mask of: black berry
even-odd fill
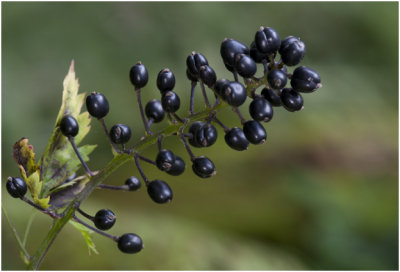
[[[119,237],[118,242],[118,247],[122,252],[127,253],[136,253],[142,250],[143,246],[143,244],[142,239],[137,235],[132,233],[128,233]]]
[[[200,177],[203,178],[208,178],[216,174],[215,166],[214,165],[212,161],[206,157],[202,156],[199,156],[193,160],[192,168],[195,174]]]
[[[110,130],[109,134],[111,139],[113,143],[118,144],[124,144],[128,142],[130,140],[131,136],[131,130],[127,125],[121,124],[115,124]]]
[[[179,109],[180,105],[180,99],[178,95],[174,92],[172,91],[168,91],[162,94],[161,103],[164,110],[169,113],[173,113],[177,111]]]
[[[272,71],[268,72],[267,78],[270,88],[275,89],[280,89],[284,88],[287,82],[287,77],[286,73],[281,70],[270,70]]]
[[[156,123],[160,122],[164,119],[165,115],[165,113],[161,103],[161,101],[154,99],[148,102],[145,107],[145,113],[147,117],[147,118],[152,119],[154,123]]]
[[[245,123],[243,127],[243,131],[246,137],[250,143],[255,144],[261,144],[265,142],[267,134],[263,126],[257,121],[253,120],[250,120]]]
[[[245,88],[243,84],[239,82],[230,82],[229,84],[225,85],[223,91],[221,95],[224,100],[230,105],[236,107],[242,105],[245,101],[247,97],[247,93]]]
[[[193,82],[197,82],[198,80],[197,76],[191,74],[187,68],[186,73],[186,75],[189,80]]]
[[[284,63],[289,66],[294,66],[301,62],[305,54],[306,48],[304,43],[298,38],[293,36],[289,36],[284,39],[281,44],[279,51],[280,54],[283,62]]]
[[[225,141],[229,147],[230,147],[235,150],[241,151],[249,149],[248,148],[249,142],[242,131],[243,130],[237,127],[235,127],[228,131],[225,135]]]
[[[24,180],[20,178],[16,177],[10,177],[7,179],[6,188],[7,190],[10,195],[14,198],[20,198],[22,197],[26,194],[27,190],[27,186]]]
[[[255,37],[255,44],[259,52],[266,54],[274,54],[280,47],[281,42],[280,39],[279,35],[275,29],[268,27],[260,27],[260,29],[256,32]]]
[[[250,57],[257,63],[262,63],[265,59],[268,63],[268,54],[262,53],[259,51],[258,50],[254,42],[252,42],[250,48]]]
[[[200,67],[206,65],[208,65],[208,62],[204,55],[203,55],[200,53],[192,52],[191,55],[188,56],[186,60],[187,68],[187,70],[192,77],[197,79],[200,75]]]
[[[167,171],[166,172],[171,175],[176,176],[181,175],[185,170],[186,166],[184,160],[180,157],[176,155],[175,156],[175,160],[171,168]]]
[[[164,203],[169,202],[172,200],[173,196],[172,190],[171,189],[167,183],[161,180],[152,180],[148,185],[147,190],[149,195],[153,201],[160,204]]]
[[[107,100],[103,94],[97,92],[93,92],[88,96],[86,98],[86,107],[90,115],[94,117],[99,119],[103,118],[108,114],[109,110],[109,104]]]
[[[99,210],[95,215],[93,221],[96,227],[101,230],[107,230],[109,229],[115,224],[116,218],[115,214],[110,210],[106,209],[101,209],[103,210]]]
[[[262,98],[256,98],[250,103],[249,108],[249,112],[252,118],[257,121],[262,121],[267,122],[271,120],[273,116],[273,109],[271,105],[266,99]]]
[[[274,90],[266,88],[264,88],[261,93],[264,97],[265,99],[269,101],[272,106],[281,106],[281,101],[280,96],[281,90]],[[277,93],[275,92],[279,92],[279,96]]]
[[[253,76],[256,72],[257,71],[257,67],[255,62],[250,56],[243,54],[237,54],[235,58],[235,69],[238,73],[241,76],[245,78],[249,78]]]
[[[249,48],[244,44],[236,40],[232,39],[224,39],[222,43],[221,44],[220,53],[224,63],[228,70],[232,72],[234,71],[235,57],[238,54],[244,54],[248,55],[249,53]]]
[[[217,80],[214,86],[214,89],[216,93],[220,96],[222,96],[224,91],[225,86],[229,84],[230,82],[229,80],[225,79],[220,79],[218,80]]]
[[[216,80],[216,74],[214,70],[209,66],[207,65],[205,65],[200,67],[200,77],[203,83],[207,85],[208,87],[212,87],[215,84]]]
[[[133,66],[130,71],[130,80],[132,84],[133,84],[135,88],[141,88],[145,86],[147,84],[148,80],[148,72],[145,66],[140,62],[139,62]]]
[[[203,147],[207,147],[212,145],[216,142],[217,138],[217,131],[215,127],[211,124],[206,123],[200,127],[198,127],[194,133],[194,138],[196,142],[197,143],[201,146]]]
[[[298,92],[302,92],[309,93],[314,91],[321,87],[320,81],[321,83],[320,77],[318,73],[312,69],[304,66],[300,66],[295,69],[292,76],[291,83],[291,87]]]
[[[168,91],[173,89],[175,85],[175,77],[173,72],[167,68],[160,71],[157,77],[157,86],[161,93]]]
[[[141,186],[141,184],[140,180],[136,177],[132,176],[127,179],[126,178],[125,185],[127,185],[130,191],[134,191],[138,190]]]
[[[67,115],[63,117],[60,122],[60,128],[61,132],[64,136],[69,137],[69,136],[74,137],[78,134],[79,130],[79,126],[77,120],[73,117],[69,115]]]
[[[204,123],[200,121],[196,121],[191,124],[189,128],[189,133],[192,134],[192,138],[188,138],[190,139],[188,140],[191,145],[195,147],[202,147],[202,145],[196,141],[196,137],[195,136],[197,132],[197,130],[201,128],[204,124]]]
[[[293,112],[301,110],[303,108],[303,104],[304,102],[302,96],[291,88],[284,88],[282,91],[281,96],[280,96],[283,107],[287,110]]]
[[[169,171],[172,167],[176,159],[176,158],[175,154],[171,151],[166,149],[163,149],[159,151],[156,158],[156,166],[162,171]]]

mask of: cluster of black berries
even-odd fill
[[[162,69],[157,76],[157,87],[161,94],[161,100],[154,99],[147,102],[143,109],[141,98],[141,89],[147,85],[149,76],[147,69],[140,61],[131,68],[129,75],[136,94],[141,117],[145,130],[144,137],[157,137],[158,153],[154,160],[144,157],[133,148],[125,147],[131,137],[131,130],[126,124],[116,124],[108,130],[104,120],[109,111],[109,103],[103,94],[94,92],[86,97],[86,107],[91,116],[99,120],[107,137],[116,153],[132,155],[138,170],[147,188],[148,195],[155,203],[168,203],[174,198],[171,188],[165,181],[157,179],[150,181],[141,168],[139,160],[155,165],[160,170],[172,176],[182,175],[186,167],[185,160],[170,150],[162,147],[163,137],[169,136],[162,133],[154,135],[151,131],[151,123],[159,123],[167,116],[169,122],[180,126],[179,130],[172,134],[180,139],[189,155],[194,173],[201,178],[209,178],[216,173],[215,164],[206,156],[195,156],[190,147],[202,148],[212,146],[217,140],[218,133],[214,124],[221,126],[224,132],[226,144],[234,150],[241,151],[248,149],[249,144],[261,144],[266,141],[267,133],[262,123],[269,122],[273,116],[273,107],[283,106],[287,111],[297,111],[303,108],[303,99],[301,93],[310,93],[321,87],[320,78],[317,72],[304,66],[297,67],[291,75],[286,68],[299,64],[305,54],[305,44],[298,38],[291,36],[281,40],[277,32],[269,27],[261,27],[256,33],[250,47],[234,39],[224,39],[221,44],[220,53],[226,68],[233,73],[233,80],[218,79],[215,72],[204,55],[193,51],[186,59],[186,75],[191,84],[191,93],[188,117],[182,118],[177,114],[181,104],[178,94],[173,91],[175,84],[175,75],[169,68]],[[101,232],[111,228],[115,222],[115,216],[112,211],[105,209],[101,210],[93,217],[85,213],[77,207],[77,211],[92,221],[99,230],[95,231],[116,240],[121,251],[134,254],[142,249],[142,241],[138,235],[130,233],[117,237]],[[68,138],[89,177],[94,175],[80,156],[74,141],[80,127],[73,116],[65,115],[59,124],[62,134]],[[240,119],[241,127],[227,127],[217,117],[217,107],[222,103],[227,104]],[[26,183],[20,178],[9,178],[7,189],[13,197],[23,197],[26,192]],[[133,191],[140,189],[141,183],[137,177],[131,177],[121,186],[100,184],[98,188]],[[205,117],[199,120],[199,113],[193,112],[194,96],[197,84],[200,86],[206,108]],[[249,96],[252,100],[249,106],[250,120],[245,119],[239,109]],[[264,76],[256,77],[257,64],[262,64]],[[207,94],[206,86],[216,99],[212,105]],[[93,228],[74,216],[75,220],[93,229]],[[255,93],[259,87],[263,88],[260,94]],[[291,87],[286,87],[289,79]],[[239,81],[239,76],[243,78],[242,82]]]

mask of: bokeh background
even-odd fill
[[[224,68],[219,52],[220,43],[226,37],[234,38],[250,45],[258,26],[271,26],[279,32],[282,38],[291,35],[299,36],[307,45],[307,53],[302,64],[313,68],[321,74],[323,88],[314,93],[304,95],[306,109],[291,114],[282,108],[276,108],[273,120],[266,125],[269,140],[262,146],[251,146],[247,152],[233,151],[225,145],[222,134],[215,145],[205,150],[194,149],[194,153],[212,158],[219,174],[204,181],[194,175],[189,167],[181,177],[172,177],[144,164],[148,177],[166,179],[174,191],[174,200],[165,206],[152,203],[144,189],[131,193],[97,191],[82,205],[86,211],[93,214],[102,207],[112,209],[118,217],[117,223],[110,233],[117,235],[133,231],[143,238],[146,248],[138,255],[121,254],[114,243],[98,235],[93,236],[100,255],[90,255],[80,233],[71,226],[67,226],[55,241],[41,268],[53,270],[156,270],[319,269],[377,269],[398,269],[398,3],[295,2],[219,3],[206,2],[152,3],[52,3],[2,2],[2,180],[19,174],[12,158],[12,145],[21,137],[28,137],[39,157],[48,141],[61,100],[62,81],[73,58],[82,92],[102,91],[112,104],[107,124],[120,122],[130,125],[133,131],[133,141],[138,140],[143,132],[135,97],[128,79],[128,70],[140,59],[147,67],[150,74],[149,84],[143,91],[143,101],[160,97],[155,82],[157,73],[166,66],[174,71],[177,79],[176,90],[182,101],[181,115],[187,114],[190,85],[185,75],[185,59],[192,50],[204,53],[219,77],[233,78]],[[2,216],[2,269],[24,269],[11,229]],[[2,203],[22,237],[33,209],[8,196],[6,190],[2,190]],[[109,146],[97,123],[93,122],[92,130],[84,142],[99,144],[88,165],[94,169],[100,168],[112,157]],[[41,214],[36,214],[27,243],[28,250],[33,253],[49,229],[52,220]],[[119,185],[130,175],[138,175],[134,165],[125,165],[108,179],[109,184]],[[168,139],[164,144],[187,160],[183,146],[175,139]],[[238,125],[238,118],[226,109],[218,115],[229,126]],[[155,158],[155,149],[149,148],[143,155]],[[203,109],[198,95],[196,109]],[[242,110],[248,118],[247,101]]]

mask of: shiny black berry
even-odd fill
[[[203,55],[200,53],[192,52],[191,55],[188,56],[186,60],[187,67],[187,71],[190,73],[193,78],[199,78],[200,74],[200,67],[206,65],[208,65],[208,62],[204,55]]]
[[[122,252],[127,253],[137,253],[143,249],[143,244],[142,239],[137,235],[132,233],[128,233],[119,237],[118,242],[118,247]]]
[[[247,150],[248,148],[249,142],[245,136],[243,130],[237,127],[233,127],[232,129],[225,134],[225,141],[229,147],[230,147],[235,150],[240,151]]]
[[[175,156],[175,160],[171,168],[167,171],[166,172],[171,175],[176,176],[181,175],[185,170],[186,166],[184,160],[180,157],[176,155]]]
[[[256,32],[255,37],[255,44],[259,52],[266,54],[273,54],[277,51],[279,50],[281,42],[279,35],[275,29],[268,27],[260,27],[260,29]]]
[[[110,210],[106,209],[101,209],[103,210],[99,210],[95,215],[93,221],[96,227],[101,230],[107,230],[109,229],[115,224],[116,218],[115,214]]]
[[[304,102],[302,96],[291,88],[284,88],[282,91],[280,98],[281,98],[281,102],[284,108],[289,111],[293,112],[301,110],[303,108],[303,104]]]
[[[200,77],[203,83],[207,85],[208,87],[212,87],[215,84],[216,80],[216,74],[214,70],[209,66],[207,65],[205,65],[200,67]]]
[[[243,131],[246,137],[250,143],[255,144],[261,144],[265,142],[266,140],[267,135],[265,130],[263,126],[257,121],[253,120],[250,120],[245,123],[243,127]]]
[[[250,103],[249,108],[249,112],[251,116],[254,120],[259,121],[267,122],[271,120],[273,116],[273,109],[271,105],[266,99],[262,98],[256,98]]]
[[[266,88],[264,88],[261,93],[267,101],[269,101],[272,106],[281,106],[281,101],[280,96],[281,90],[274,90]],[[277,93],[278,91],[279,95]]]
[[[217,131],[215,127],[211,124],[205,124],[195,130],[194,135],[194,140],[202,147],[207,147],[212,145],[216,142],[217,138]]]
[[[131,130],[127,125],[121,124],[115,124],[110,130],[109,134],[111,139],[113,143],[118,144],[124,144],[128,142],[130,140],[131,136]]]
[[[126,179],[125,184],[126,185],[127,185],[130,191],[134,191],[138,190],[141,186],[141,182],[140,181],[137,177],[133,176]]]
[[[288,66],[294,66],[300,63],[303,58],[305,54],[306,50],[305,44],[298,38],[293,36],[289,36],[284,39],[281,44],[279,51],[280,54],[283,62],[284,63]]]
[[[130,79],[131,83],[136,87],[134,88],[141,88],[145,86],[147,84],[148,80],[148,72],[145,66],[140,62],[139,62],[133,66],[130,71]]]
[[[157,87],[160,91],[162,93],[173,89],[175,85],[175,77],[173,72],[167,68],[160,71],[157,77]]]
[[[7,179],[6,188],[7,190],[10,195],[14,198],[20,198],[24,196],[25,195],[27,191],[27,187],[26,183],[23,179],[16,177],[10,177]]]
[[[267,78],[270,88],[275,89],[280,89],[284,88],[287,82],[287,77],[286,73],[281,70],[272,70],[268,72]]]
[[[169,171],[172,167],[174,163],[176,158],[175,154],[171,151],[166,149],[163,149],[159,151],[156,158],[156,167],[162,171]]]
[[[250,57],[257,63],[261,63],[265,60],[269,63],[268,54],[259,52],[254,42],[252,42],[250,48]]]
[[[203,178],[208,178],[216,174],[215,166],[214,165],[212,161],[206,157],[202,156],[199,156],[193,160],[192,168],[195,174],[200,177]]]
[[[178,95],[174,92],[172,91],[168,91],[162,94],[161,102],[162,106],[165,111],[165,112],[172,113],[176,112],[179,109],[180,105],[180,99]]]
[[[230,82],[229,84],[225,85],[225,86],[221,95],[224,100],[230,105],[236,107],[242,105],[245,101],[247,97],[247,93],[245,88],[243,84],[239,82]]]
[[[321,87],[320,81],[321,83],[321,81],[320,77],[318,73],[312,69],[304,66],[300,66],[295,69],[293,73],[291,81],[291,85],[295,91],[309,93],[314,91]]]
[[[249,53],[249,48],[244,44],[236,40],[232,39],[224,39],[222,43],[221,44],[220,53],[222,58],[225,65],[230,71],[234,71],[235,57],[238,54],[244,54],[248,55]]]
[[[257,67],[255,62],[250,56],[243,54],[237,54],[235,58],[235,69],[238,73],[241,76],[245,78],[249,78],[253,76],[256,72],[257,71]]]
[[[225,86],[229,84],[230,82],[229,80],[225,79],[221,79],[217,80],[214,86],[214,89],[216,93],[220,96],[222,96],[222,94],[224,91]]]
[[[103,94],[97,92],[93,92],[88,96],[86,98],[86,107],[90,115],[94,117],[99,119],[103,118],[108,114],[109,110],[109,104],[107,100]]]
[[[165,115],[165,113],[161,103],[161,101],[154,99],[148,102],[145,107],[145,113],[147,117],[147,118],[152,119],[154,123],[156,123],[160,122],[164,119]]]
[[[148,185],[147,190],[149,195],[153,201],[160,204],[164,203],[169,202],[172,200],[173,196],[172,190],[171,189],[167,183],[161,180],[152,180]]]
[[[79,130],[79,126],[77,120],[73,117],[69,115],[67,115],[63,117],[60,122],[60,128],[61,132],[64,136],[69,137],[69,136],[74,137],[78,134]]]
[[[186,75],[189,80],[193,82],[197,82],[198,81],[198,77],[196,76],[191,74],[187,68],[186,73]]]
[[[202,147],[202,145],[196,141],[196,137],[195,136],[197,132],[197,130],[201,128],[204,124],[204,123],[200,121],[195,121],[197,122],[194,122],[190,125],[188,133],[192,134],[192,138],[188,138],[190,139],[188,140],[191,145],[195,147]]]

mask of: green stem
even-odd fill
[[[122,153],[117,155],[98,173],[90,178],[90,181],[86,184],[84,188],[69,205],[63,212],[63,218],[55,219],[53,225],[48,234],[32,257],[27,269],[34,270],[38,269],[51,245],[61,230],[73,216],[76,210],[76,205],[82,202],[114,171],[124,164],[133,159],[134,154],[143,150],[157,142],[159,136],[167,137],[176,134],[179,130],[183,131],[184,127],[196,121],[202,120],[208,117],[212,111],[218,111],[229,107],[228,103],[222,102],[217,105],[183,119],[186,123],[172,124],[160,131],[147,136],[136,144],[133,148],[134,152],[131,154]],[[265,79],[247,85],[247,93],[251,95],[251,90],[265,84],[266,80]]]

